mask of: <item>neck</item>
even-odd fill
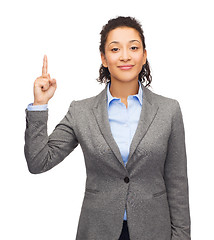
[[[123,82],[115,81],[111,81],[110,89],[109,89],[112,96],[115,97],[125,100],[127,99],[129,95],[134,95],[138,93],[139,89],[139,85],[138,80],[137,81]]]

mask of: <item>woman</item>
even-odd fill
[[[99,82],[106,83],[105,89],[96,96],[78,101],[72,101],[67,113],[49,137],[47,133],[47,126],[48,114],[47,105],[56,90],[56,80],[51,78],[47,71],[47,56],[44,57],[42,76],[37,78],[34,83],[34,103],[29,105],[26,110],[25,155],[30,173],[41,173],[47,171],[58,164],[80,144],[84,155],[87,175],[85,194],[80,215],[76,240],[116,240],[120,239],[145,240],[190,240],[190,222],[185,135],[181,110],[178,101],[154,93],[147,88],[152,80],[147,55],[143,31],[140,24],[135,18],[127,17],[118,17],[110,20],[102,29],[101,36],[100,50],[102,63],[100,70]],[[144,87],[143,82],[148,83]]]

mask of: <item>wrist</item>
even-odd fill
[[[47,103],[41,103],[43,102],[39,103],[35,102],[34,101],[33,106],[40,105],[45,105],[49,103],[45,102]]]

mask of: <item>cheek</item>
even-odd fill
[[[136,63],[138,63],[139,67],[142,67],[144,63],[144,58],[143,54],[138,54],[140,55],[137,55],[135,59]]]
[[[118,56],[117,58],[116,54],[112,55],[107,55],[106,57],[108,66],[111,67],[115,66],[116,64],[117,66]]]

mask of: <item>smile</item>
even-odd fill
[[[134,66],[132,65],[125,65],[121,66],[117,66],[122,70],[129,70]]]

